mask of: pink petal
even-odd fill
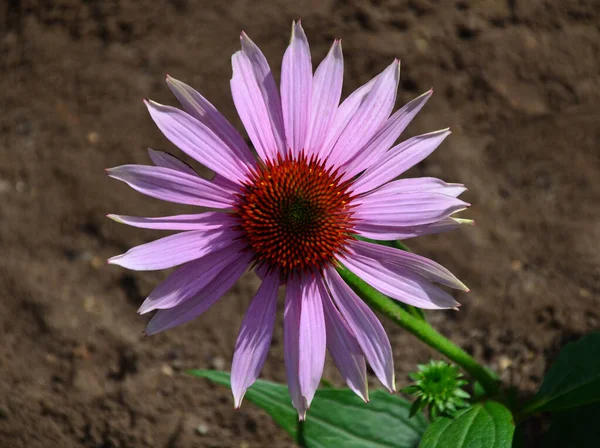
[[[341,41],[336,40],[332,46],[327,56],[318,67],[315,72],[312,85],[312,95],[310,121],[308,135],[306,141],[305,148],[307,156],[318,155],[334,117],[339,104],[342,89],[343,75],[344,68]]]
[[[219,212],[207,212],[200,214],[193,214],[151,218],[129,216],[110,214],[106,216],[117,222],[135,227],[141,228],[163,230],[176,230],[180,231],[187,230],[210,230],[234,226],[235,222],[230,214]]]
[[[228,179],[218,174],[217,173],[211,181],[212,184],[217,186],[231,191],[236,193],[243,189],[242,185],[235,183]]]
[[[143,314],[156,309],[168,309],[176,306],[191,298],[213,281],[216,276],[229,264],[239,258],[239,254],[246,246],[241,243],[233,243],[223,249],[209,253],[197,260],[192,261],[179,268],[171,274],[160,284],[155,288],[139,308],[138,313]]]
[[[173,328],[189,321],[199,316],[208,309],[231,288],[244,272],[248,266],[252,257],[251,253],[242,253],[237,260],[231,263],[220,272],[213,280],[194,297],[187,300],[175,307],[168,309],[158,311],[149,322],[145,331],[147,335],[150,335]]]
[[[334,118],[329,128],[325,134],[324,142],[320,148],[314,149],[323,161],[329,156],[331,150],[346,127],[377,81],[381,75],[381,73],[357,89],[349,96],[342,103],[337,109],[335,113]]]
[[[262,52],[246,34],[242,33],[241,38],[242,50],[235,53],[232,57],[233,76],[230,82],[233,99],[238,113],[255,148],[262,160],[273,159],[279,154],[284,155],[286,151],[285,138],[280,97],[269,66]]]
[[[335,166],[342,165],[352,158],[373,136],[382,126],[388,118],[394,107],[400,72],[400,63],[396,59],[379,77],[366,97],[338,139],[330,154],[330,162]]]
[[[364,147],[357,152],[353,159],[349,161],[345,168],[345,174],[344,179],[350,179],[377,162],[394,143],[422,108],[433,93],[432,89],[408,103],[391,116],[386,122]]]
[[[352,390],[366,402],[368,402],[368,388],[365,357],[349,327],[333,304],[329,296],[323,299],[323,306],[325,313],[326,332],[327,348],[333,359],[335,364],[351,390]]]
[[[292,277],[288,282],[286,286],[286,295],[284,313],[284,357],[288,387],[292,403],[294,407],[298,412],[300,420],[304,420],[308,408],[308,404],[302,394],[300,385],[299,374],[299,335],[302,301],[302,289],[298,278]]]
[[[186,84],[167,75],[167,83],[174,94],[188,113],[206,126],[220,138],[235,154],[239,158],[243,160],[245,164],[251,167],[256,167],[256,162],[249,148],[241,136],[223,115],[207,100],[198,92]]]
[[[235,182],[240,182],[246,179],[250,168],[254,167],[254,163],[242,159],[216,134],[207,126],[190,115],[178,109],[151,101],[145,101],[152,118],[163,133],[169,140],[184,152],[212,170]]]
[[[377,377],[390,392],[395,391],[395,378],[391,345],[383,327],[375,315],[370,309],[341,278],[334,268],[329,267],[325,272],[325,277],[335,303],[350,328],[366,358]]]
[[[215,208],[229,208],[233,206],[234,198],[233,191],[214,184],[196,175],[187,174],[180,171],[168,168],[138,165],[124,165],[106,170],[109,176],[127,183],[132,188],[146,195],[166,201],[177,203]]]
[[[234,353],[231,371],[231,387],[236,408],[239,408],[246,391],[257,379],[265,362],[271,342],[276,311],[277,297],[280,281],[278,272],[271,272],[265,276],[259,289],[249,307],[241,326]]]
[[[323,301],[327,298],[328,294],[320,277],[307,276],[302,281],[302,300],[299,331],[299,380],[301,392],[308,408],[322,377],[326,353],[326,332],[323,308]]]
[[[198,174],[187,164],[171,154],[162,151],[154,150],[148,147],[148,152],[151,159],[154,165],[179,171],[194,176],[198,176]]]
[[[390,297],[416,307],[426,309],[446,309],[455,308],[459,305],[452,296],[421,277],[398,265],[363,256],[354,253],[340,260],[347,268],[377,290]]]
[[[281,73],[281,95],[283,119],[287,141],[293,155],[297,156],[304,147],[309,124],[311,105],[312,73],[312,66],[309,45],[300,23],[293,23],[290,43],[284,55]]]
[[[390,150],[374,165],[369,168],[365,172],[353,185],[353,192],[356,194],[364,193],[374,189],[394,179],[407,170],[421,161],[432,153],[443,141],[451,133],[448,129],[438,131],[413,137],[401,143]]]
[[[473,225],[474,221],[466,219],[451,218],[447,218],[434,223],[421,226],[408,227],[385,225],[378,225],[374,223],[369,224],[365,223],[357,223],[354,227],[354,231],[358,234],[365,237],[377,240],[400,240],[445,232],[454,230],[464,225]]]
[[[388,183],[382,187],[368,194],[369,197],[377,197],[379,198],[395,196],[400,194],[424,192],[441,194],[454,197],[457,197],[468,189],[461,184],[453,183],[447,183],[439,179],[430,177],[421,177],[419,178],[407,178],[394,181]]]
[[[435,282],[448,287],[465,291],[470,291],[467,287],[447,269],[439,264],[427,258],[417,255],[413,253],[385,246],[357,240],[352,242],[352,250],[357,254],[364,257],[375,259],[382,263],[390,263],[398,266],[422,277],[431,282]]]
[[[370,194],[356,200],[357,207],[354,212],[354,218],[365,224],[370,224],[408,227],[429,224],[442,220],[461,210],[467,208],[469,204],[454,197],[437,193],[422,192],[418,193],[412,193],[385,195]]]
[[[200,258],[209,253],[214,252],[231,244],[234,239],[239,237],[239,233],[227,228],[206,231],[202,230],[196,230],[178,233],[144,244],[135,247],[123,254],[110,258],[107,262],[134,270],[157,270],[169,268]]]

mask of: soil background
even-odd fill
[[[177,152],[155,127],[140,100],[147,96],[164,103],[176,104],[163,80],[166,72],[200,90],[241,130],[229,92],[230,55],[239,48],[238,34],[243,28],[264,51],[278,77],[292,19],[301,18],[309,39],[315,68],[334,38],[343,38],[345,58],[345,95],[381,71],[395,56],[403,60],[399,106],[433,86],[437,91],[403,137],[450,126],[454,134],[430,157],[411,171],[410,176],[435,176],[470,187],[465,196],[478,225],[447,234],[410,240],[410,248],[447,266],[473,290],[458,296],[461,312],[430,312],[430,321],[482,362],[499,371],[505,384],[518,387],[525,396],[534,392],[561,345],[600,326],[600,75],[600,3],[595,0],[332,0],[250,1],[0,0],[0,448],[72,447],[292,447],[292,440],[264,413],[249,403],[234,412],[229,390],[182,374],[186,368],[228,369],[238,329],[258,280],[250,273],[204,316],[182,327],[149,338],[141,335],[147,319],[136,314],[138,305],[167,272],[133,272],[105,264],[105,259],[158,236],[154,232],[127,228],[105,218],[106,212],[150,216],[190,212],[187,208],[152,200],[105,176],[104,168],[130,163],[149,163],[146,146]],[[402,387],[417,362],[426,362],[433,353],[404,331],[386,323],[395,353],[398,386]],[[284,382],[281,315],[262,377]],[[338,385],[341,380],[329,359],[324,377]]]

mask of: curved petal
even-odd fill
[[[139,165],[124,165],[105,170],[109,176],[124,182],[134,189],[149,196],[166,201],[183,204],[216,208],[232,208],[235,198],[232,191],[214,184],[196,175],[187,174],[180,171],[168,168]]]
[[[447,218],[434,223],[421,226],[408,227],[383,225],[360,223],[355,224],[354,231],[358,234],[365,237],[377,240],[400,240],[445,232],[454,230],[464,225],[474,225],[474,221],[469,219]]]
[[[245,245],[240,243],[233,243],[223,249],[209,253],[197,260],[192,261],[177,269],[155,288],[139,308],[138,313],[144,314],[153,310],[173,308],[194,296],[211,282],[227,266],[238,258]]]
[[[375,315],[370,309],[341,278],[334,268],[330,267],[325,272],[325,278],[335,303],[356,338],[359,345],[375,374],[385,387],[391,392],[395,391],[395,377],[391,345],[383,327]]]
[[[400,74],[400,60],[396,60],[383,71],[362,103],[338,139],[330,154],[331,163],[335,166],[342,165],[352,158],[373,136],[387,120],[394,107]]]
[[[323,283],[320,278],[307,275],[302,278],[292,278],[287,285],[285,310],[284,315],[284,338],[285,358],[288,386],[294,407],[298,410],[299,420],[304,420],[306,412],[314,396],[322,375],[326,352],[326,337],[325,320],[323,310],[323,301],[327,294]]]
[[[374,165],[367,169],[364,173],[354,184],[352,188],[355,194],[365,193],[378,187],[394,179],[404,172],[430,155],[444,140],[451,132],[447,129],[442,130],[413,137],[403,142],[391,149]]]
[[[212,230],[221,228],[234,226],[235,222],[230,214],[219,212],[207,212],[200,214],[193,214],[151,218],[110,214],[106,216],[117,222],[135,227],[141,228],[163,230],[176,230],[180,231],[191,230]]]
[[[153,120],[166,137],[181,150],[212,170],[235,182],[242,182],[247,176],[254,163],[242,159],[216,134],[204,124],[188,114],[174,107],[162,105],[153,101],[144,100]]]
[[[430,224],[444,219],[459,211],[467,208],[469,204],[454,197],[436,193],[422,192],[424,193],[412,193],[388,195],[382,195],[370,194],[356,200],[356,206],[353,217],[362,223],[369,224],[406,227]]]
[[[329,128],[325,134],[324,142],[317,152],[321,160],[325,160],[329,155],[333,147],[344,130],[375,84],[381,75],[381,73],[357,89],[343,101],[334,114],[334,118]]]
[[[366,402],[368,402],[368,387],[365,357],[349,327],[333,304],[330,297],[328,296],[323,299],[323,306],[325,314],[327,348],[333,359],[335,364],[351,390],[352,390]]]
[[[302,301],[299,334],[299,379],[301,392],[309,408],[322,376],[326,354],[326,331],[323,308],[323,303],[328,294],[320,277],[307,275],[302,281]]]
[[[286,286],[286,293],[284,313],[284,357],[288,387],[292,403],[294,407],[298,412],[300,420],[304,420],[308,408],[308,404],[302,394],[300,386],[299,373],[299,334],[302,299],[302,293],[300,281],[297,277],[292,277],[288,282]]]
[[[209,253],[214,252],[227,246],[235,239],[239,237],[239,232],[226,228],[207,231],[201,230],[194,230],[175,234],[144,244],[135,247],[123,254],[108,259],[109,264],[115,264],[129,269],[141,271],[148,270],[157,270],[169,268],[200,258]]]
[[[228,179],[218,174],[217,173],[211,181],[211,183],[222,188],[229,190],[233,192],[237,192],[243,188],[242,184],[235,183]]]
[[[231,288],[244,272],[248,266],[252,257],[251,253],[242,253],[236,260],[227,266],[205,287],[195,296],[172,308],[158,311],[149,322],[145,331],[146,335],[150,335],[173,328],[189,321],[199,316],[208,309]]]
[[[148,152],[151,159],[154,165],[179,171],[194,176],[198,176],[198,174],[188,165],[173,155],[166,152],[155,150],[148,148]]]
[[[390,297],[416,307],[426,309],[447,309],[456,308],[459,304],[450,294],[433,285],[427,280],[398,265],[359,255],[355,253],[340,260],[347,268],[377,290]]]
[[[352,248],[355,253],[361,256],[371,258],[383,263],[390,263],[398,266],[422,277],[431,282],[435,282],[448,287],[465,291],[470,291],[467,287],[447,269],[439,264],[427,258],[405,251],[390,247],[357,240],[352,242]]]
[[[223,115],[207,100],[198,92],[186,84],[167,75],[166,81],[169,87],[181,104],[187,113],[205,125],[221,139],[235,154],[238,158],[242,159],[247,166],[256,167],[256,162],[249,148],[241,136]]]
[[[371,166],[377,162],[394,143],[422,108],[433,93],[432,89],[408,103],[391,116],[386,122],[364,147],[357,152],[354,157],[350,160],[345,168],[344,179],[350,179]]]
[[[375,197],[380,198],[394,196],[400,194],[425,192],[441,194],[454,197],[457,197],[468,189],[464,185],[456,183],[447,183],[439,179],[430,177],[421,177],[419,178],[407,178],[394,181],[388,183],[382,187],[368,194],[368,197]]]
[[[247,389],[253,384],[258,377],[266,359],[271,342],[276,311],[277,297],[280,281],[278,271],[267,273],[249,307],[242,323],[235,347],[231,371],[231,387],[234,398],[235,407],[239,408]]]
[[[340,101],[342,88],[344,67],[343,60],[341,41],[336,40],[333,44],[327,56],[316,69],[313,80],[312,89],[311,109],[309,129],[305,147],[306,154],[309,158],[313,155],[319,155],[329,128],[333,120]]]
[[[281,73],[281,96],[283,117],[286,139],[292,155],[297,156],[304,149],[310,116],[311,106],[312,78],[312,66],[309,45],[300,21],[292,24],[292,32],[289,45],[284,55]]]
[[[262,160],[275,159],[278,153],[284,155],[286,151],[285,138],[280,97],[269,66],[262,52],[246,34],[242,33],[240,38],[242,50],[235,53],[232,57],[233,74],[230,83],[233,99],[240,118],[258,154]]]

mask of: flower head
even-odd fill
[[[108,215],[118,222],[141,227],[180,232],[134,248],[108,261],[134,270],[155,270],[180,266],[148,296],[138,312],[158,310],[148,324],[146,334],[161,332],[194,319],[224,295],[247,269],[254,268],[263,280],[243,320],[234,353],[231,379],[236,408],[240,405],[246,389],[256,380],[266,359],[273,331],[278,288],[285,284],[284,338],[287,378],[293,404],[303,419],[320,381],[327,349],[351,389],[367,401],[366,362],[388,390],[395,390],[391,345],[377,317],[341,279],[335,268],[341,264],[390,297],[426,309],[456,308],[456,300],[433,283],[464,290],[468,289],[444,267],[417,255],[355,239],[356,235],[378,240],[402,239],[450,230],[470,221],[451,217],[469,205],[457,198],[465,187],[432,178],[394,179],[427,156],[449,135],[448,129],[418,136],[394,146],[395,141],[433,93],[428,91],[390,116],[395,104],[400,64],[396,59],[379,75],[358,89],[340,104],[343,73],[341,41],[337,41],[313,74],[308,42],[299,22],[293,24],[291,41],[284,55],[279,90],[264,55],[244,32],[241,36],[242,49],[233,55],[231,89],[235,106],[256,151],[257,158],[231,124],[200,93],[169,76],[166,81],[185,111],[145,100],[151,116],[163,133],[182,151],[217,173],[212,181],[200,177],[193,169],[168,153],[149,150],[154,166],[126,165],[107,170],[109,175],[148,195],[162,200],[217,209],[204,213],[154,218]]]
[[[302,153],[297,157],[279,157],[274,161],[267,161],[249,177],[240,194],[235,208],[243,235],[243,239],[253,252],[255,261],[271,270],[278,270],[285,279],[294,273],[318,273],[346,250],[348,240],[352,238],[353,219],[351,208],[351,196],[347,190],[349,182],[342,182],[337,171],[329,168],[314,155],[309,159]]]

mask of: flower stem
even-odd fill
[[[500,383],[493,373],[478,363],[467,353],[437,331],[423,319],[415,316],[407,311],[397,302],[372,288],[362,280],[344,267],[339,267],[338,271],[342,277],[361,298],[373,308],[381,312],[397,324],[412,333],[418,338],[460,366],[474,379],[479,382],[489,396],[498,395]]]

